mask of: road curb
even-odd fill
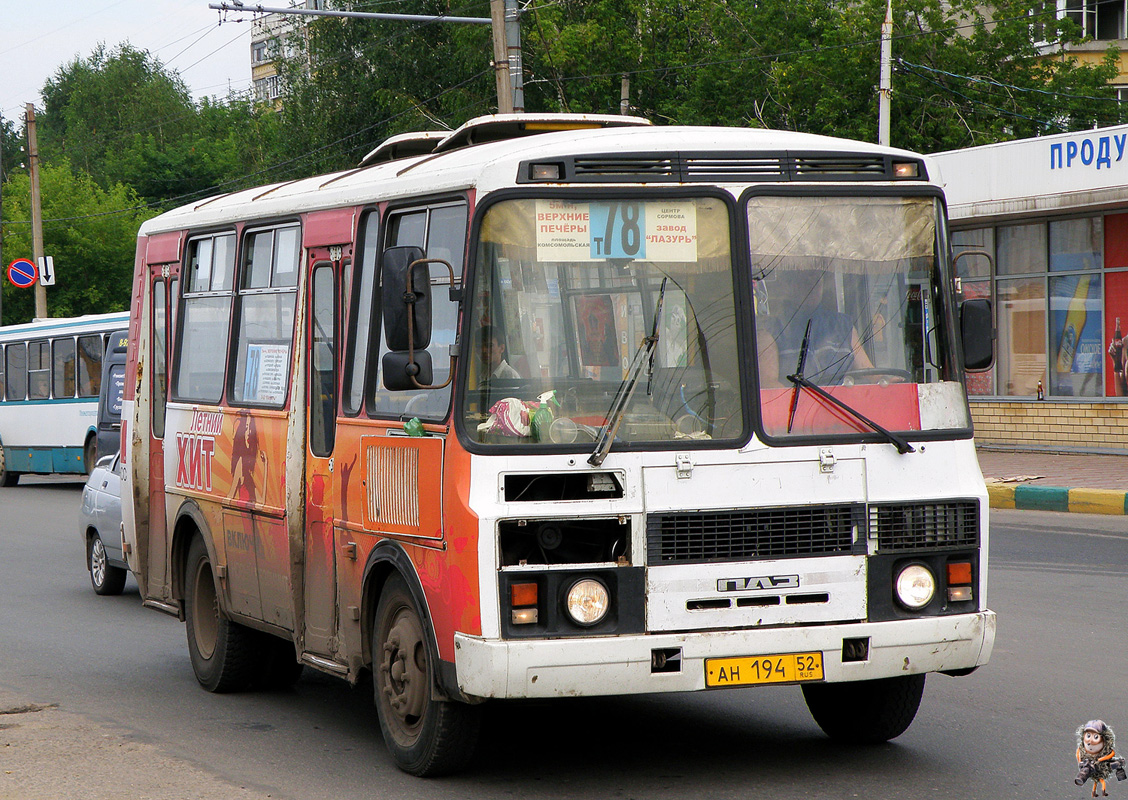
[[[1128,492],[1109,490],[1023,485],[987,482],[990,507],[995,508],[1067,512],[1114,515],[1125,515],[1128,511]]]

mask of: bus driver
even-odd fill
[[[874,365],[863,348],[859,334],[848,316],[823,304],[825,272],[804,270],[779,274],[770,314],[765,323],[757,328],[762,337],[759,356],[761,384],[765,387],[790,386],[787,376],[794,373],[798,366],[805,336],[810,325],[803,375],[815,383],[826,385],[840,384],[847,373],[853,370],[872,369]]]

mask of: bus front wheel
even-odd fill
[[[198,681],[208,691],[219,693],[238,691],[247,687],[253,677],[256,663],[255,632],[229,619],[220,607],[212,565],[203,539],[197,535],[190,546],[185,567],[185,611],[188,646],[193,670]]]
[[[452,773],[464,767],[473,755],[480,724],[479,709],[460,702],[436,700],[432,693],[434,665],[429,651],[425,629],[410,592],[402,578],[396,574],[385,585],[378,604],[372,639],[374,694],[381,729],[389,751],[398,767],[409,774],[426,777]]]
[[[865,681],[836,683],[812,683],[802,685],[804,698],[815,721],[828,736],[836,740],[871,744],[884,742],[903,734],[913,721],[921,702],[926,675],[920,674]]]

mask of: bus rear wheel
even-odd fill
[[[432,693],[435,666],[432,662],[425,629],[410,592],[402,578],[397,575],[389,579],[380,597],[372,636],[374,698],[384,739],[396,765],[409,774],[426,777],[448,774],[463,768],[473,756],[480,725],[479,709],[460,702],[437,700]]]
[[[920,705],[926,676],[921,674],[864,681],[837,683],[812,683],[802,685],[804,698],[815,721],[830,738],[846,742],[876,744],[895,738],[905,732],[912,722]]]
[[[197,536],[189,548],[184,577],[187,639],[192,666],[198,682],[210,692],[222,693],[242,690],[250,684],[256,663],[255,632],[229,619],[220,607],[213,569],[203,539]]]
[[[19,479],[19,473],[13,472],[7,469],[7,461],[6,454],[2,445],[0,445],[0,486],[7,487],[15,486]]]

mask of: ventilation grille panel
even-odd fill
[[[851,553],[865,520],[863,505],[843,505],[788,507],[680,514],[652,514],[647,519],[648,562],[651,566],[688,563],[742,561],[790,557],[847,555]]]
[[[869,511],[870,532],[877,537],[879,552],[903,552],[949,548],[977,547],[979,540],[979,510],[977,501],[953,501],[955,502],[871,505]]]

